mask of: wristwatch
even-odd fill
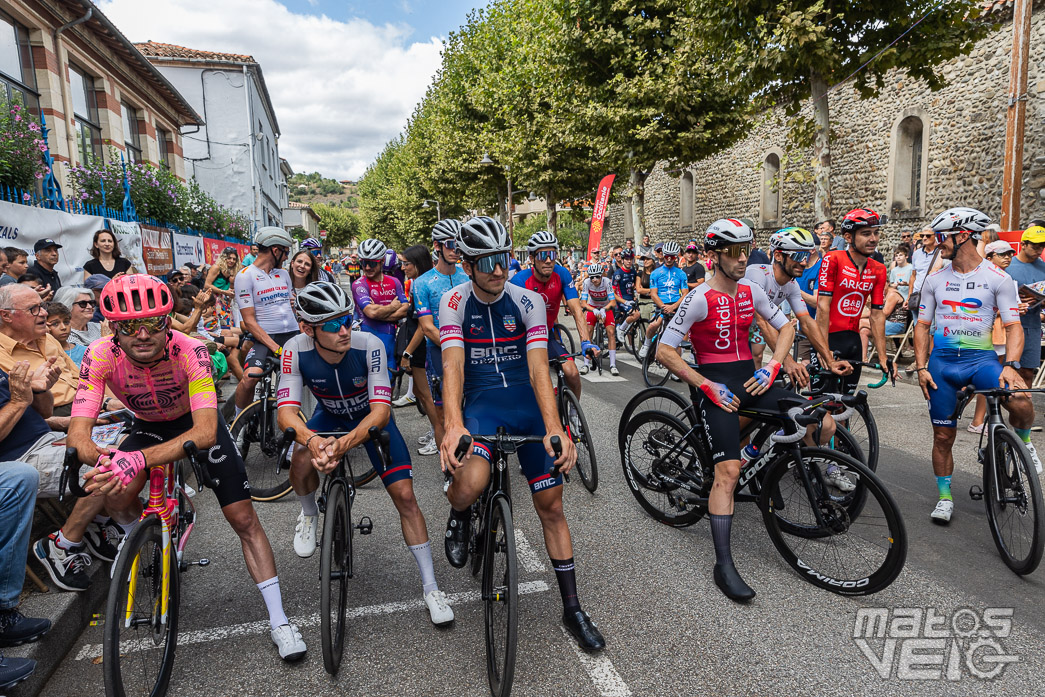
[[[402,360],[410,361],[412,358],[413,354],[407,351],[403,351],[401,355]]]
[[[1020,370],[1021,366],[1020,361],[1006,361],[1003,365],[1006,367],[1010,367],[1016,370]]]

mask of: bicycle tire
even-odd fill
[[[154,515],[149,515],[139,523],[124,542],[114,567],[106,603],[103,644],[103,680],[107,697],[124,697],[145,694],[158,697],[166,694],[173,667],[177,642],[180,591],[177,558],[172,541],[167,553],[162,549],[162,522]],[[157,610],[162,592],[162,575],[158,578],[154,570],[161,564],[169,564],[168,609],[167,622],[163,624]],[[126,613],[132,584],[134,588],[132,625],[128,628]],[[135,680],[131,674],[131,667],[141,673],[141,680]],[[133,622],[136,617],[149,618],[146,624]],[[139,591],[145,591],[142,602],[138,603]],[[160,640],[164,648],[159,649]]]
[[[639,353],[645,340],[647,325],[647,321],[640,317],[630,326],[625,334],[625,347],[633,356],[636,360],[640,360]]]
[[[990,457],[985,459],[983,474],[984,500],[991,533],[1003,561],[1015,574],[1024,575],[1032,573],[1041,562],[1045,537],[1045,513],[1039,477],[1032,463],[1031,456],[1022,442],[1013,432],[1003,426],[994,429],[994,460],[993,467]],[[1017,544],[1015,539],[1010,540],[1005,529],[1021,527],[1029,534],[1029,540],[1023,544]],[[996,474],[1002,477],[1002,495],[1017,499],[1012,503],[998,501],[994,495],[994,481]]]
[[[490,504],[483,571],[483,591],[485,623],[487,670],[489,685],[493,697],[506,697],[510,694],[514,676],[517,643],[518,621],[518,573],[513,520],[507,497],[497,496]]]
[[[265,452],[260,443],[262,434],[258,433],[263,402],[259,400],[254,402],[240,412],[229,428],[232,439],[243,461],[250,487],[251,499],[258,502],[275,501],[289,494],[292,489],[288,472],[275,470],[276,457]],[[275,424],[275,413],[271,419],[272,433],[268,436],[275,444],[278,431]]]
[[[343,654],[347,602],[348,580],[352,573],[352,529],[351,506],[344,483],[340,480],[334,480],[328,490],[321,551],[321,631],[324,668],[331,675],[337,675]]]
[[[560,323],[556,323],[553,328],[555,335],[559,342],[566,350],[570,354],[576,353],[576,347],[572,335],[566,327],[566,326]]]
[[[377,477],[377,473],[372,464],[367,456],[365,461],[366,469],[357,474],[353,471],[352,478],[352,483],[357,489],[372,481]]]
[[[637,415],[629,422],[625,434],[625,446],[622,450],[622,464],[628,488],[644,510],[658,522],[675,527],[686,527],[699,521],[706,512],[706,506],[692,499],[709,497],[713,478],[713,468],[700,460],[700,449],[694,435],[686,436],[691,429],[680,420],[668,413],[657,411],[647,411]],[[663,480],[664,476],[691,482],[698,490],[694,493],[688,492],[677,485]],[[677,447],[684,439],[685,443],[681,448]]]
[[[687,398],[670,387],[657,386],[647,388],[634,395],[625,406],[618,423],[618,448],[623,458],[624,448],[624,433],[628,423],[634,414],[654,410],[668,413],[680,420],[692,422],[690,416],[692,412],[690,403]]]
[[[879,456],[879,434],[875,418],[868,405],[864,403],[857,406],[855,415],[849,419],[846,427],[859,445],[864,455],[864,464],[873,471],[877,471]]]
[[[652,341],[648,351],[642,362],[642,372],[644,381],[647,387],[651,387],[664,385],[667,381],[669,377],[669,371],[660,364],[656,359],[656,353],[659,346],[660,333]]]
[[[561,397],[563,408],[560,412],[560,416],[565,433],[577,445],[577,458],[575,469],[580,476],[583,484],[590,493],[594,494],[599,482],[598,468],[596,452],[586,417],[580,405],[580,401],[569,388],[564,387]],[[575,419],[570,418],[571,408],[576,415]]]
[[[899,575],[906,560],[908,540],[899,508],[877,476],[861,462],[842,453],[824,448],[804,447],[800,450],[804,471],[813,474],[810,464],[817,461],[830,462],[858,474],[858,489],[864,489],[865,502],[858,518],[850,518],[843,503],[827,494],[816,475],[810,476],[813,501],[791,451],[779,454],[770,465],[759,503],[768,534],[781,556],[803,579],[815,586],[843,595],[869,595],[887,588]],[[829,567],[845,564],[844,557],[862,567],[857,571]],[[822,514],[825,525],[816,522],[814,508]],[[843,545],[855,553],[847,555]]]

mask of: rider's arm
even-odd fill
[[[352,284],[352,290],[356,305],[359,310],[365,317],[377,321],[393,321],[395,313],[401,308],[399,304],[379,305],[372,300],[368,283],[365,278],[361,278]]]
[[[463,394],[465,351],[463,329],[463,319],[464,293],[459,290],[452,290],[443,295],[440,301],[439,315],[441,324],[439,332],[443,367],[443,374],[441,386],[443,397],[444,426],[448,435],[455,429],[459,431],[463,429]],[[457,447],[455,443],[451,451]]]
[[[658,292],[656,288],[651,286],[650,290],[651,298],[653,302],[657,309],[664,310],[665,306],[660,300]]]
[[[930,326],[935,317],[935,305],[936,307],[933,279],[928,276],[921,290],[920,301],[920,307],[917,321],[914,332],[915,368],[919,369],[927,366],[929,355]],[[919,376],[923,371],[919,370]]]
[[[364,334],[366,340],[367,364],[369,368],[367,378],[369,403],[370,411],[351,432],[339,439],[339,447],[337,453],[339,455],[369,440],[368,430],[372,427],[384,428],[388,424],[391,414],[391,390],[384,346],[380,339],[370,334]]]
[[[300,415],[300,411],[304,386],[299,364],[301,349],[300,340],[296,337],[288,342],[285,349],[290,357],[289,361],[285,360],[281,361],[281,369],[277,391],[277,424],[281,431],[290,428],[295,428],[295,441],[301,445],[305,445],[312,433],[307,427]]]
[[[576,298],[567,299],[567,307],[574,320],[581,342],[590,341],[590,334],[587,323],[583,315],[580,300]]]

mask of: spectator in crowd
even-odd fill
[[[905,306],[909,297],[911,289],[911,279],[914,269],[913,265],[909,263],[909,257],[911,252],[910,248],[901,243],[894,252],[894,263],[892,268],[889,272],[888,280],[891,287],[897,290],[902,295]]]
[[[644,258],[653,258],[653,248],[651,244],[649,235],[645,234],[642,238],[642,242],[636,251],[636,256]]]
[[[6,250],[4,248],[0,248],[0,277],[3,277],[7,272],[9,264],[7,258]]]
[[[610,275],[622,268],[620,262],[620,255],[623,248],[621,245],[616,245],[610,248],[610,256],[611,264]]]
[[[233,306],[234,291],[232,290],[234,279],[241,267],[239,263],[238,253],[235,247],[228,246],[223,251],[217,262],[210,268],[203,287],[214,293],[216,299],[215,312],[222,330],[235,325]]]
[[[686,273],[687,279],[687,285],[690,290],[703,282],[706,276],[706,268],[699,258],[700,250],[695,242],[690,242],[684,250],[683,257],[680,261],[680,268]]]
[[[18,282],[19,277],[25,273],[28,269],[28,253],[21,249],[14,247],[6,247],[3,250],[7,265],[2,276],[0,276],[0,286]]]
[[[90,251],[92,258],[83,265],[84,277],[85,282],[92,275],[103,275],[110,279],[122,274],[130,272],[132,268],[130,261],[123,257],[120,251],[118,243],[113,233],[105,229],[97,231],[94,235]]]
[[[318,266],[317,260],[312,255],[309,250],[300,250],[293,256],[289,265],[289,271],[291,278],[291,283],[292,287],[291,291],[293,299],[296,291],[311,283],[315,282],[319,279]]]
[[[29,270],[18,277],[17,281],[19,285],[24,285],[31,288],[36,291],[41,300],[45,302],[51,299],[55,292],[47,285],[43,281],[37,273],[33,270]]]
[[[634,251],[635,247],[633,238],[628,238],[625,242],[624,247],[629,250]]]
[[[186,315],[190,313],[193,307],[192,300],[192,295],[186,294],[184,290],[186,286],[193,287],[186,283],[184,274],[182,272],[175,270],[168,275],[168,280],[167,285],[172,294],[175,304],[174,309],[175,313],[182,315]]]
[[[829,251],[840,250],[845,250],[847,245],[844,236],[836,234],[836,228],[835,223],[831,220],[824,220],[816,223],[813,231],[819,235],[821,231],[832,236],[831,246]]]
[[[187,262],[181,269],[186,276],[187,282],[202,290],[204,285],[204,276],[201,272],[201,267],[192,262]]]
[[[913,231],[909,230],[901,232],[900,245],[907,247],[907,259],[908,263],[911,263],[913,259],[914,246],[913,241]]]
[[[55,297],[55,301],[65,305],[71,312],[71,328],[69,339],[71,343],[79,345],[88,346],[103,335],[103,324],[93,320],[94,314],[97,307],[97,301],[93,291],[81,286],[68,286],[59,290]]]
[[[244,257],[243,262],[243,266],[248,266],[254,262],[257,257],[258,251],[258,246],[255,244],[250,244],[250,253]]]
[[[1020,362],[1019,372],[1028,386],[1032,383],[1040,363],[1042,331],[1041,306],[1025,293],[1023,287],[1032,286],[1038,294],[1045,293],[1045,263],[1040,257],[1045,249],[1045,221],[1035,220],[1023,233],[1019,252],[1005,270],[1016,282],[1020,290],[1020,297],[1023,302],[1031,301],[1031,307],[1020,316],[1024,335],[1024,347]]]
[[[47,314],[47,325],[49,334],[59,341],[66,353],[74,361],[79,368],[87,348],[87,346],[69,343],[71,311],[64,304],[53,301],[45,304],[45,310]]]
[[[49,286],[51,291],[57,291],[61,286],[61,280],[55,268],[59,260],[59,250],[63,247],[52,239],[46,238],[36,242],[34,246],[35,260],[30,269],[38,275],[45,285]]]
[[[103,323],[105,320],[100,308],[100,299],[102,291],[111,279],[107,276],[103,274],[95,274],[88,277],[84,283],[84,287],[91,291],[93,294],[96,304],[91,321],[97,323]]]

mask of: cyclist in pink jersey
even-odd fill
[[[252,504],[244,466],[217,407],[209,354],[202,343],[170,329],[173,298],[164,282],[142,273],[114,279],[103,291],[100,302],[103,315],[114,324],[115,334],[95,341],[84,356],[67,443],[78,450],[81,462],[96,465],[85,475],[87,491],[105,497],[106,506],[116,522],[129,531],[142,511],[139,495],[147,480],[147,466],[172,462],[186,457],[182,444],[192,439],[206,455],[212,476],[221,483],[214,490],[226,518],[240,539],[247,568],[263,597],[268,611],[272,640],[284,661],[302,659],[307,649],[297,628],[289,622],[284,611],[272,549]],[[100,448],[91,440],[91,432],[99,413],[105,386],[113,390],[136,415],[119,449]]]

